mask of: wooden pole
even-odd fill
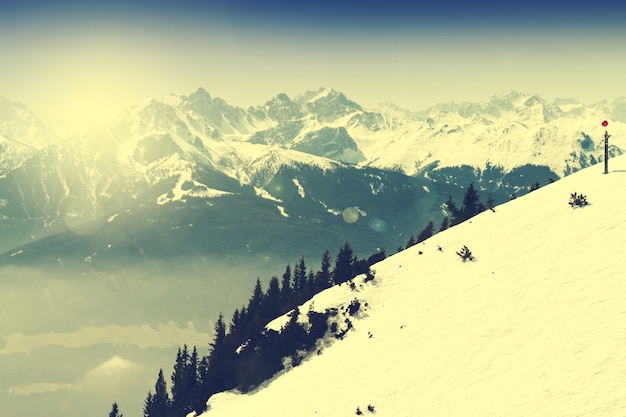
[[[608,140],[610,136],[607,131],[605,131],[604,140],[604,174],[608,174],[608,161],[609,157],[608,146]]]

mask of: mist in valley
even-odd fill
[[[0,401],[3,405],[3,415],[44,415],[52,417],[105,414],[115,400],[126,415],[141,415],[144,400],[149,390],[153,390],[158,371],[162,368],[168,382],[176,356],[177,349],[184,344],[198,347],[199,356],[207,355],[212,336],[214,323],[221,312],[228,322],[233,312],[249,300],[257,277],[265,287],[271,276],[280,276],[289,262],[293,266],[296,260],[259,258],[252,255],[248,258],[212,259],[200,257],[180,258],[163,261],[142,261],[130,266],[109,266],[95,270],[87,265],[67,265],[42,268],[7,266],[0,268],[0,367]],[[306,260],[316,269],[320,260]]]

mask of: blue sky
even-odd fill
[[[199,86],[237,106],[260,105],[282,91],[292,96],[312,88],[331,87],[344,92],[365,107],[386,100],[412,110],[420,110],[439,102],[479,100],[508,89],[538,94],[549,100],[559,97],[576,97],[587,104],[626,95],[622,74],[626,63],[625,6],[602,3],[553,4],[534,0],[510,4],[451,1],[425,3],[406,1],[369,2],[343,1],[183,1],[173,2],[67,1],[48,2],[26,1],[0,5],[0,55],[5,63],[0,68],[0,95],[23,102],[47,118],[69,122],[86,118],[105,119],[146,98],[191,93]]]

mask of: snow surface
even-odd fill
[[[300,308],[301,312],[344,306],[355,298],[366,305],[353,320],[354,327],[342,341],[325,340],[320,355],[313,355],[250,394],[223,393],[212,396],[205,417],[236,416],[300,417],[313,416],[335,417],[354,415],[358,407],[367,416],[370,404],[377,416],[486,417],[624,416],[626,412],[626,289],[623,251],[626,244],[626,156],[610,160],[610,173],[603,176],[603,165],[595,165],[484,213],[374,265],[376,280],[364,283],[362,277],[356,279],[354,292],[348,285],[336,286],[319,294]],[[590,206],[572,208],[567,202],[574,191],[586,195]],[[457,253],[466,244],[477,260],[463,263]],[[268,325],[274,329],[286,321],[283,317]]]

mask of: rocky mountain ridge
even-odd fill
[[[161,222],[177,232],[188,213],[195,213],[189,224],[202,224],[202,230],[218,230],[225,224],[234,224],[243,217],[275,226],[277,235],[287,220],[292,230],[299,221],[314,223],[327,231],[329,223],[342,232],[332,239],[352,240],[351,231],[358,230],[359,240],[368,243],[364,250],[402,246],[406,233],[442,216],[441,204],[451,195],[458,199],[469,182],[476,181],[479,188],[503,201],[513,193],[525,193],[535,181],[542,184],[602,160],[600,120],[611,119],[611,156],[621,153],[624,99],[587,107],[571,99],[548,103],[540,97],[512,92],[494,96],[479,103],[441,104],[421,112],[411,112],[386,103],[368,110],[333,89],[319,89],[291,98],[281,93],[261,106],[244,109],[230,105],[201,88],[189,95],[148,100],[130,109],[110,127],[94,125],[63,140],[22,105],[5,100],[0,123],[0,167],[0,214],[3,220],[3,248],[14,255],[25,245],[38,244],[46,236],[68,233],[82,239],[95,239],[94,251],[113,245],[100,232],[129,213],[133,227],[144,226],[125,239],[124,248],[134,239],[144,242],[137,253],[164,251],[148,249],[150,237],[165,213],[178,220]],[[347,226],[340,216],[347,207],[359,208],[363,222]],[[230,233],[239,248],[250,248],[242,228]],[[205,250],[218,248],[185,234],[179,238]],[[215,212],[219,206],[239,217],[226,220]],[[208,219],[199,207],[208,208],[223,224]],[[387,226],[373,231],[368,224],[380,220]],[[166,227],[157,234],[167,241]],[[334,240],[321,240],[316,243],[328,246]],[[272,213],[270,219],[256,216],[260,213]],[[174,212],[159,207],[176,206]]]

